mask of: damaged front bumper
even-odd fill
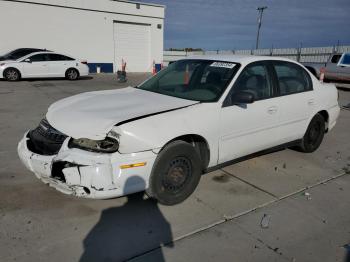
[[[28,148],[27,143],[29,139],[26,133],[18,145],[18,154],[23,164],[41,180],[63,193],[88,198],[101,199],[105,199],[117,197],[145,190],[148,186],[149,177],[152,169],[153,164],[157,155],[151,151],[128,154],[122,154],[118,153],[110,154],[95,153],[73,148],[68,148],[68,144],[69,138],[66,139],[57,155],[47,156],[42,155],[31,152]],[[121,168],[124,166],[131,165],[142,161],[145,165],[132,168]]]

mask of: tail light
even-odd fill
[[[81,61],[81,63],[87,65],[89,63],[86,61]]]

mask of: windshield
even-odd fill
[[[16,60],[27,55],[36,51],[38,50],[32,49],[18,49],[4,55],[3,58],[5,58],[7,60]]]
[[[203,102],[217,102],[233,78],[239,67],[239,64],[235,63],[209,60],[180,60],[170,65],[165,69],[161,71],[155,76],[142,84],[138,88],[149,91],[180,98]]]

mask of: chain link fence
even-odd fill
[[[239,55],[254,55],[275,56],[284,57],[304,63],[306,62],[319,63],[326,63],[331,54],[337,53],[350,52],[350,46],[329,46],[327,47],[319,47],[297,48],[291,48],[277,49],[273,48],[269,49],[245,50],[227,50],[205,51],[188,52],[184,51],[164,51],[164,63],[167,64],[167,63],[191,56],[200,55],[213,55],[217,54],[224,55],[230,55],[234,54]]]

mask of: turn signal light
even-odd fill
[[[138,163],[126,165],[121,165],[120,168],[123,169],[127,169],[131,168],[140,167],[146,166],[147,162],[140,162],[142,163]]]

